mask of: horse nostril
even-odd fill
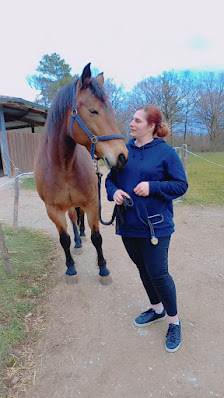
[[[119,155],[117,159],[117,168],[119,169],[124,167],[127,162],[127,159],[123,153],[119,154]]]

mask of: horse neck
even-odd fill
[[[54,134],[48,140],[48,150],[50,154],[50,158],[52,159],[55,164],[59,164],[63,168],[67,168],[72,161],[76,144],[75,143],[72,139],[68,133],[67,123],[63,122],[60,126],[55,129]]]

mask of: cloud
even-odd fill
[[[213,46],[212,45],[212,41],[209,39],[205,37],[201,36],[195,36],[188,39],[187,45],[188,49],[194,51],[198,51],[203,52],[211,50]]]

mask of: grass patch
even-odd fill
[[[36,190],[36,188],[35,179],[32,177],[28,177],[30,178],[22,178],[20,181],[20,188],[26,190]]]
[[[195,155],[188,154],[188,177],[189,187],[186,196],[185,203],[192,205],[199,205],[197,204],[220,206],[224,206],[224,168],[208,162],[202,159],[210,160],[210,161],[224,166],[224,153],[219,152],[215,153],[198,153],[199,156],[203,158],[203,159],[193,156]]]
[[[10,354],[16,346],[27,337],[25,316],[35,309],[39,300],[50,284],[48,276],[48,268],[50,269],[53,250],[55,246],[54,242],[42,232],[35,232],[22,227],[17,234],[13,232],[11,227],[3,226],[4,233],[6,241],[6,245],[9,251],[15,251],[18,253],[9,254],[11,263],[13,268],[13,275],[10,276],[6,273],[2,256],[0,252],[0,379],[2,380],[6,367],[12,366],[12,355]],[[0,382],[0,397],[5,387]]]

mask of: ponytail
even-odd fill
[[[168,123],[162,121],[162,117],[163,117],[162,113],[159,108],[153,105],[149,104],[148,105],[137,108],[144,110],[146,114],[146,119],[149,125],[154,124],[155,124],[155,127],[153,135],[161,138],[164,137],[168,136],[170,133],[170,129]]]
[[[153,135],[157,135],[157,137],[161,137],[159,138],[165,137],[170,135],[170,129],[168,123],[164,122],[161,122],[161,123],[155,126],[155,129]]]

